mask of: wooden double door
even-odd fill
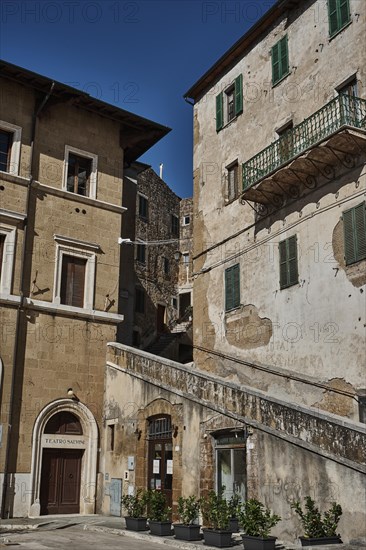
[[[60,514],[71,514],[80,512],[80,495],[81,467],[83,450],[63,449],[43,449],[40,496],[41,515]]]

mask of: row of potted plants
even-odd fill
[[[270,531],[282,518],[273,513],[262,503],[256,499],[249,499],[242,503],[239,495],[234,494],[229,501],[224,498],[224,489],[220,492],[210,491],[207,495],[199,499],[194,496],[178,499],[178,513],[181,523],[173,524],[175,538],[191,541],[201,539],[198,517],[201,511],[204,524],[203,535],[205,544],[221,548],[232,546],[232,532],[238,531],[239,523],[244,531],[242,538],[245,550],[274,550],[276,537],[270,537]],[[127,511],[126,522],[127,529],[136,530],[147,530],[147,520],[152,534],[163,536],[172,536],[171,509],[167,504],[165,494],[158,490],[150,490],[146,491],[138,490],[136,495],[123,495],[122,504]],[[300,537],[302,546],[308,546],[316,544],[342,543],[337,532],[337,526],[342,513],[341,505],[335,503],[322,515],[312,499],[308,495],[305,499],[305,510],[303,510],[299,501],[294,501],[291,506],[300,518],[304,531],[304,537]]]

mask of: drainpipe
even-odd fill
[[[18,347],[20,329],[21,317],[24,307],[25,298],[24,293],[25,279],[24,270],[27,248],[27,230],[28,226],[30,197],[32,189],[34,169],[34,145],[36,132],[37,120],[41,112],[51,96],[55,84],[54,80],[49,91],[38,108],[34,113],[32,119],[30,158],[30,172],[28,181],[25,214],[22,252],[21,261],[19,291],[20,301],[17,308],[16,327],[13,350],[12,375],[11,386],[9,400],[8,423],[3,480],[1,507],[1,518],[5,519],[9,517],[9,510],[6,510],[6,504],[9,474],[9,464],[11,444],[11,436],[13,419],[14,403],[14,394],[18,359],[19,345]]]

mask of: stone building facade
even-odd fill
[[[106,451],[104,467],[111,480],[122,478],[122,491],[133,491],[135,487],[162,487],[175,508],[177,495],[201,495],[211,488],[226,487],[227,497],[234,492],[260,499],[283,518],[272,533],[292,544],[302,532],[290,502],[311,495],[323,511],[335,500],[344,508],[339,528],[343,541],[365,542],[365,488],[366,429],[364,423],[365,266],[366,258],[365,207],[366,110],[364,50],[362,46],[366,15],[361,1],[279,0],[185,95],[194,101],[193,294],[194,311],[193,326],[194,365],[183,365],[120,345],[110,345],[106,377],[106,416],[116,427],[118,449]],[[104,498],[103,509],[108,510],[113,497],[112,489]]]
[[[95,513],[101,500],[99,457],[103,410],[104,371],[106,343],[116,341],[117,326],[124,320],[120,311],[119,282],[121,246],[117,243],[122,231],[121,220],[126,209],[122,205],[123,169],[168,132],[167,128],[92,98],[86,94],[45,77],[1,61],[0,133],[1,137],[0,218],[1,419],[2,427],[1,459],[2,517],[63,513]]]
[[[179,358],[179,345],[191,345],[191,340],[184,334],[192,316],[189,309],[192,301],[192,263],[191,258],[193,221],[192,216],[192,199],[181,199],[173,192],[162,178],[149,166],[140,162],[135,162],[125,172],[123,188],[123,205],[127,207],[127,212],[123,219],[122,235],[124,240],[122,244],[126,265],[134,266],[133,270],[121,268],[120,288],[121,305],[124,316],[124,323],[120,325],[119,341],[143,349],[150,349],[153,345],[155,350]]]

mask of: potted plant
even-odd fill
[[[173,532],[171,527],[172,523],[170,518],[171,514],[171,508],[167,504],[166,496],[162,491],[154,489],[149,491],[148,502],[148,508],[149,526],[151,534],[162,536],[170,536]]]
[[[121,499],[122,506],[127,510],[127,516],[125,516],[126,526],[126,530],[141,531],[147,530],[147,522],[146,511],[148,492],[138,489],[135,495],[123,495]]]
[[[246,501],[243,505],[239,514],[239,520],[242,525],[245,534],[242,537],[245,550],[275,550],[275,545],[276,537],[270,536],[270,531],[281,519],[281,517],[273,513],[262,503],[256,499],[253,498]]]
[[[342,543],[340,536],[337,532],[337,528],[342,512],[341,506],[334,501],[329,510],[324,512],[323,516],[316,505],[314,500],[309,496],[305,496],[305,511],[303,511],[299,501],[292,502],[291,506],[299,516],[304,530],[304,537],[299,537],[302,546],[310,546],[324,544],[338,544]]]
[[[239,531],[239,523],[238,516],[240,511],[241,505],[241,499],[239,493],[234,493],[231,497],[228,502],[229,510],[229,529],[234,533]]]
[[[174,529],[175,538],[182,540],[192,541],[195,540],[200,540],[200,526],[195,522],[197,521],[200,508],[200,504],[198,499],[193,495],[186,498],[182,497],[182,496],[178,498],[178,513],[181,523],[173,525]]]
[[[221,548],[228,547],[232,545],[231,531],[229,529],[229,522],[230,516],[228,503],[223,495],[224,487],[220,492],[216,494],[215,491],[210,491],[207,496],[201,498],[200,505],[205,524],[209,526],[203,530],[204,540],[205,544]]]

